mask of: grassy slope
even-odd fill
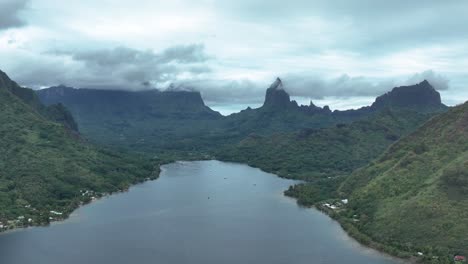
[[[28,102],[14,94],[11,87],[6,87],[4,79],[0,84],[0,213],[0,221],[4,223],[15,219],[19,216],[25,216],[25,219],[32,218],[34,224],[47,224],[51,209],[64,212],[64,216],[71,212],[80,202],[86,202],[90,197],[80,195],[80,190],[92,190],[99,193],[112,192],[123,189],[134,183],[152,175],[154,178],[153,167],[149,161],[138,157],[131,157],[98,149],[83,142],[64,125],[50,121]],[[23,225],[25,221],[16,221],[11,225],[19,226]]]
[[[346,196],[351,195],[347,215],[356,215],[360,221],[353,224],[356,228],[376,241],[402,249],[418,249],[429,255],[433,254],[443,258],[451,254],[459,253],[468,254],[468,112],[468,102],[432,119],[414,133],[395,144],[379,159],[352,174],[344,183],[340,189],[341,193]],[[440,259],[441,264],[446,259]]]

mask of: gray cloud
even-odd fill
[[[73,52],[69,51],[56,51],[55,53],[59,55],[71,55],[74,60],[86,62],[85,63],[90,66],[107,67],[113,67],[121,65],[135,65],[148,66],[152,64],[182,63],[183,64],[204,62],[208,60],[208,56],[204,53],[204,46],[200,44],[193,44],[189,45],[184,45],[174,46],[166,49],[160,53],[155,53],[151,50],[142,51],[126,47],[117,47],[113,49],[106,49],[86,51],[77,51]]]
[[[32,87],[62,84],[83,88],[138,90],[156,88],[172,90],[196,90],[201,92],[203,97],[206,101],[214,103],[247,104],[258,104],[263,102],[265,91],[271,84],[266,81],[255,81],[248,79],[218,79],[204,74],[212,72],[207,62],[214,59],[205,53],[203,44],[174,46],[157,53],[151,50],[139,50],[126,47],[118,47],[111,49],[107,49],[76,51],[55,51],[46,53],[52,57],[50,61],[32,63],[23,65],[14,72],[14,77],[24,85]],[[354,97],[376,97],[397,86],[415,84],[427,79],[437,90],[447,91],[449,87],[449,81],[446,77],[430,69],[407,77],[401,76],[397,78],[371,78],[363,76],[352,76],[345,74],[335,78],[326,78],[308,73],[295,74],[287,72],[280,76],[288,93],[292,96],[319,100],[331,97],[349,98]],[[182,75],[191,75],[185,81]],[[70,61],[63,65],[64,58]]]
[[[223,103],[262,103],[266,89],[278,74],[282,78],[286,89],[292,96],[322,100],[352,97],[356,100],[375,97],[396,86],[416,83],[426,79],[456,103],[466,98],[468,55],[465,48],[468,42],[468,31],[464,29],[468,21],[468,1],[460,0],[442,1],[438,0],[416,1],[399,0],[391,1],[359,0],[291,0],[287,2],[273,0],[253,0],[221,1],[201,0],[195,4],[191,0],[169,1],[145,1],[137,6],[130,0],[117,1],[113,5],[91,0],[54,1],[50,0],[31,0],[32,6],[20,13],[26,4],[26,0],[0,0],[0,29],[24,24],[19,18],[24,16],[30,26],[0,33],[0,59],[3,69],[21,84],[33,87],[54,85],[62,83],[77,87],[132,90],[168,87],[173,82],[171,89],[199,89],[207,101]],[[194,40],[204,44],[172,46],[164,50],[166,43],[193,43]]]
[[[23,84],[30,86],[47,86],[62,83],[78,87],[109,89],[119,89],[134,90],[165,86],[174,80],[179,79],[183,75],[193,76],[210,72],[210,68],[205,63],[211,58],[205,53],[203,44],[191,44],[171,47],[159,53],[149,50],[139,50],[126,47],[118,47],[110,49],[67,51],[61,50],[50,51],[46,53],[52,60],[56,59],[69,61],[65,70],[59,65],[55,65],[51,62],[36,62],[32,65],[26,65],[15,74]]]
[[[421,73],[417,73],[415,74],[406,81],[405,84],[408,85],[420,82],[424,80],[426,80],[436,89],[440,91],[445,91],[449,89],[449,79],[444,76],[441,75],[436,73],[432,70],[428,70]]]
[[[316,76],[302,76],[292,75],[284,77],[284,84],[286,88],[293,96],[308,97],[319,99],[330,96],[352,97],[353,96],[374,96],[383,93],[396,84],[391,80],[389,80],[374,82],[368,78],[362,77],[351,77],[345,74],[339,77],[331,79],[326,79]]]
[[[25,23],[19,16],[19,12],[26,8],[26,6],[29,0],[0,0],[0,30],[10,28],[23,26]]]
[[[269,84],[263,83],[259,83],[248,80],[215,80],[213,79],[209,80],[205,79],[206,80],[194,80],[182,82],[178,82],[172,86],[177,88],[179,91],[184,89],[200,91],[205,101],[220,103],[257,103],[263,100],[264,93]]]
[[[293,75],[285,76],[284,81],[285,87],[289,88],[290,93],[294,96],[309,97],[319,99],[326,97],[342,97],[365,96],[377,96],[382,94],[397,86],[408,85],[413,85],[427,79],[436,90],[447,90],[449,87],[449,80],[445,77],[436,73],[432,70],[428,70],[423,72],[415,74],[406,79],[397,79],[391,78],[375,80],[371,78],[361,76],[357,77],[351,77],[345,74],[337,78],[330,79],[326,79],[315,76],[301,76]]]
[[[195,63],[207,61],[209,58],[204,51],[204,46],[201,44],[197,44],[195,45],[187,45],[175,46],[168,48],[161,54],[159,59],[162,62],[169,62],[190,63]]]
[[[345,74],[336,78],[327,79],[317,76],[313,76],[292,74],[286,75],[282,78],[285,89],[291,96],[309,98],[317,100],[329,97],[351,98],[352,97],[375,97],[383,94],[398,86],[416,84],[424,80],[428,80],[438,91],[446,91],[449,87],[449,82],[447,78],[430,70],[415,74],[407,78],[397,79],[392,78],[375,80],[365,77],[351,77]],[[188,89],[197,90],[201,92],[205,100],[216,103],[227,103],[257,104],[263,102],[265,91],[271,84],[265,83],[254,82],[247,80],[232,81],[224,80],[199,80],[179,83],[173,87],[184,87]]]

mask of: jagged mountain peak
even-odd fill
[[[18,86],[17,83],[10,79],[8,75],[4,72],[0,70],[0,87],[3,87],[10,91],[14,89],[13,88]]]
[[[75,116],[82,117],[84,116],[99,123],[99,117],[95,117],[95,112],[99,112],[102,116],[111,117],[116,113],[120,113],[129,119],[137,119],[141,116],[157,119],[159,118],[174,117],[187,119],[214,118],[220,117],[220,114],[206,106],[201,95],[198,91],[186,91],[178,89],[176,86],[172,86],[163,91],[153,89],[138,91],[115,90],[105,89],[81,89],[53,87],[36,91],[37,94],[42,102],[47,105],[61,103],[68,107]]]
[[[389,92],[381,96],[377,97],[375,102],[370,106],[375,109],[379,109],[387,107],[395,107],[414,108],[430,110],[447,108],[444,104],[442,104],[440,95],[428,81],[424,79],[424,81],[414,85],[395,87]]]
[[[291,102],[289,94],[284,90],[283,85],[283,84],[280,78],[278,77],[270,86],[267,90],[266,93],[264,104],[263,106],[268,108],[275,109],[281,109],[288,108],[291,106],[298,105],[292,102]]]
[[[423,81],[418,84],[423,85],[428,85],[432,87],[432,85],[430,85],[430,84],[425,78]]]
[[[284,90],[284,88],[282,80],[278,77],[277,77],[275,81],[271,84],[270,89],[280,90]]]

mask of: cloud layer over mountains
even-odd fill
[[[468,22],[468,2],[463,0],[414,2],[402,1],[291,0],[286,4],[282,1],[253,0],[225,1],[200,0],[195,3],[189,0],[159,1],[110,1],[74,0],[66,1],[44,0],[0,0],[0,68],[24,85],[36,88],[62,84],[78,87],[130,90],[173,87],[200,90],[206,100],[219,103],[228,102],[253,103],[262,101],[265,89],[277,76],[281,76],[290,95],[310,98],[376,96],[395,86],[414,83],[427,79],[439,90],[443,91],[447,104],[455,104],[467,99],[468,67],[468,31],[463,28]]]
[[[56,80],[52,82],[72,84],[79,87],[113,89],[125,89],[134,90],[152,88],[159,85],[169,83],[176,79],[181,75],[192,76],[211,71],[205,63],[210,57],[205,53],[203,45],[197,44],[190,44],[188,45],[179,45],[168,48],[159,53],[149,50],[138,50],[121,46],[110,49],[66,51],[55,51],[49,52],[56,56],[60,56],[74,64],[69,66],[78,73],[71,76],[63,75],[53,76]],[[32,80],[27,80],[27,82],[33,84],[35,80],[34,76],[30,76]],[[75,80],[75,76],[79,76],[79,81]]]

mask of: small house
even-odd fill
[[[454,262],[457,263],[466,263],[466,258],[465,256],[457,255],[455,256],[454,257]]]

